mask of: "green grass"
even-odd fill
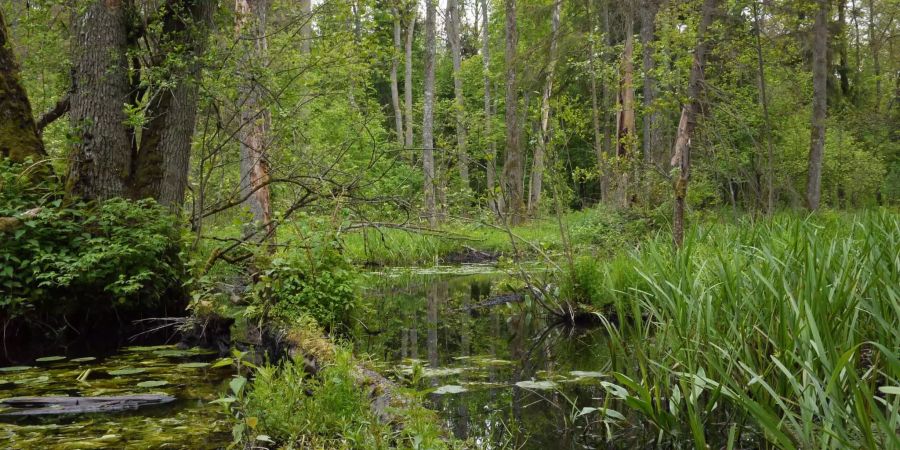
[[[730,448],[746,437],[776,448],[900,448],[900,361],[900,215],[883,211],[857,214],[828,214],[809,217],[786,215],[767,221],[693,227],[681,252],[673,252],[669,236],[660,235],[634,251],[620,255],[598,271],[599,288],[593,289],[594,301],[614,304],[619,317],[645,318],[608,326],[615,355],[610,365],[616,379],[607,385],[611,399],[605,406],[631,411],[629,419],[650,422],[666,440]]]

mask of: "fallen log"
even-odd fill
[[[166,404],[176,400],[172,396],[160,394],[140,394],[136,395],[87,397],[56,396],[46,397],[15,397],[0,400],[0,407],[7,407],[12,409],[0,412],[4,416],[23,416],[98,413],[104,413],[133,410],[143,407]]]

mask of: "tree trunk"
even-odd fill
[[[435,30],[436,0],[425,0],[426,4],[425,30],[424,87],[423,116],[423,161],[425,214],[431,227],[437,226],[437,216],[435,206],[435,170],[433,146],[433,113],[434,105],[435,59],[436,43]]]
[[[210,1],[197,1],[188,5],[186,1],[166,4],[163,15],[162,36],[159,42],[160,50],[154,64],[160,66],[164,64],[163,57],[178,56],[186,62],[185,67],[173,70],[167,83],[174,87],[161,89],[149,103],[146,115],[152,119],[142,133],[139,149],[134,157],[129,189],[133,198],[155,198],[162,204],[175,209],[180,208],[183,202],[188,180],[190,153],[198,103],[200,67],[199,58],[205,48],[213,6]]]
[[[454,106],[456,119],[457,151],[460,178],[464,188],[469,188],[469,158],[466,147],[467,133],[465,126],[465,112],[463,92],[463,83],[461,71],[461,49],[460,34],[461,16],[463,12],[462,7],[457,0],[447,0],[447,37],[450,44],[453,68],[454,95],[455,101]]]
[[[683,106],[676,137],[671,165],[679,169],[674,188],[675,196],[675,203],[673,219],[673,236],[676,249],[681,248],[683,244],[684,230],[684,215],[685,203],[690,173],[690,152],[691,138],[700,109],[700,96],[702,88],[703,73],[708,40],[707,29],[712,22],[715,8],[717,7],[717,0],[704,0],[701,12],[701,19],[698,25],[698,42],[694,52],[687,93],[689,99],[687,104]]]
[[[404,89],[404,96],[406,112],[405,147],[411,151],[414,144],[413,137],[413,128],[412,65],[412,49],[414,37],[414,31],[417,13],[417,6],[415,3],[407,26],[405,46],[405,66]]]
[[[401,25],[399,8],[395,6],[391,9],[394,15],[393,28],[394,46],[392,56],[392,62],[390,75],[391,98],[394,111],[395,127],[396,136],[400,147],[404,147],[403,118],[400,103],[398,81],[398,77],[399,55],[402,50],[401,45]]]
[[[767,166],[766,183],[767,199],[766,206],[767,214],[771,216],[774,212],[774,176],[773,145],[771,133],[771,124],[768,107],[767,88],[763,55],[761,44],[761,22],[759,9],[760,5],[754,0],[753,6],[753,10],[755,26],[755,40],[757,56],[757,66],[759,81],[759,97],[764,119],[764,132],[767,148]]]
[[[605,171],[605,167],[600,120],[600,110],[598,97],[597,76],[595,39],[594,32],[594,19],[591,7],[593,0],[588,0],[587,4],[588,8],[589,38],[589,51],[590,89],[592,112],[592,125],[594,137],[594,149],[597,160],[597,166],[601,173]],[[601,189],[601,195],[603,194]]]
[[[875,19],[877,15],[874,4],[874,0],[869,0],[868,5],[868,30],[869,44],[872,55],[873,63],[873,68],[876,88],[875,103],[875,112],[880,111],[882,92],[881,67],[879,53],[880,51],[879,44],[876,38]],[[827,41],[827,34],[825,38]]]
[[[807,191],[806,195],[807,207],[811,210],[816,210],[819,206],[821,190],[821,177],[826,128],[827,98],[827,67],[828,23],[829,7],[828,0],[817,0],[818,7],[813,28],[813,55],[812,64],[813,86],[811,129],[811,137],[809,157]]]
[[[636,127],[635,108],[635,95],[633,81],[633,16],[632,12],[633,6],[630,1],[623,5],[624,10],[625,39],[621,63],[621,78],[617,100],[618,102],[616,121],[616,155],[621,162],[630,160],[634,143]],[[619,175],[616,189],[617,195],[616,203],[623,208],[628,206],[629,164],[624,164]]]
[[[506,70],[506,109],[505,113],[506,131],[506,152],[503,170],[502,188],[505,199],[505,213],[512,224],[519,224],[522,220],[524,205],[524,166],[519,138],[520,133],[517,114],[518,98],[517,75],[517,47],[518,43],[516,11],[516,0],[505,0],[506,20],[505,30],[506,38],[505,56]]]
[[[653,43],[655,32],[655,23],[660,4],[658,0],[641,0],[641,24],[640,35],[642,47],[643,93],[643,115],[642,119],[643,133],[643,156],[644,164],[648,166],[653,163],[654,152],[658,152],[661,146],[659,124],[659,115],[653,104],[656,96],[656,81],[653,74],[655,64],[653,56]]]
[[[838,18],[838,32],[839,60],[838,71],[841,93],[844,98],[849,98],[851,93],[851,89],[849,77],[847,35],[847,29],[845,9],[846,9],[846,0],[837,0]]]
[[[492,109],[490,67],[489,17],[488,4],[487,0],[481,0],[481,6],[483,11],[482,42],[483,78],[484,86],[484,128],[485,142],[487,147],[486,166],[486,179],[488,206],[495,214],[499,214],[499,210],[495,191],[496,163],[496,149],[492,134]]]
[[[534,154],[529,194],[528,211],[529,216],[535,216],[538,210],[541,196],[544,167],[544,158],[550,143],[549,121],[550,117],[550,98],[552,93],[558,48],[558,41],[560,14],[562,0],[555,0],[551,20],[551,30],[550,53],[546,73],[546,78],[542,98],[540,128],[540,138]]]
[[[239,98],[240,118],[238,136],[240,143],[240,182],[241,194],[250,210],[257,227],[264,226],[268,235],[274,232],[271,214],[269,183],[269,170],[267,157],[270,120],[269,112],[264,103],[264,89],[258,78],[258,68],[266,66],[267,56],[266,19],[268,0],[236,0],[236,32],[242,47],[239,62],[239,75],[241,82],[239,89]]]
[[[2,11],[0,9],[0,160],[7,158],[16,163],[22,163],[29,159],[36,161],[46,156],[43,143],[40,137],[33,117],[30,103],[25,90],[20,81],[16,59],[12,47]]]
[[[120,1],[94,1],[74,10],[71,36],[74,87],[69,115],[74,137],[68,176],[67,187],[71,193],[86,199],[104,199],[125,196],[132,160],[131,135],[123,124],[126,120],[123,106],[128,100],[129,86],[127,78],[126,49],[127,45],[126,4]]]
[[[312,29],[311,27],[312,23],[312,0],[299,0],[300,5],[300,9],[303,14],[302,23],[300,32],[301,40],[301,52],[305,55],[309,55],[311,51]]]

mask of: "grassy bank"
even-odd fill
[[[632,421],[650,422],[664,440],[731,448],[762,441],[779,448],[900,448],[900,361],[900,289],[900,218],[896,213],[872,212],[860,214],[825,214],[812,217],[782,216],[770,221],[693,227],[683,250],[675,253],[667,236],[661,236],[597,269],[593,301],[614,305],[619,317],[644,318],[608,326],[614,351],[608,397],[601,406],[631,413],[623,420],[609,411],[597,419],[620,426]]]

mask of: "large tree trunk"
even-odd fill
[[[405,50],[405,66],[404,89],[405,117],[406,117],[405,140],[404,145],[410,152],[414,144],[413,137],[413,125],[412,68],[413,64],[412,57],[412,50],[414,38],[414,32],[417,14],[417,5],[414,4],[409,20],[406,31]]]
[[[163,66],[165,58],[178,57],[186,62],[185,66],[171,71],[168,83],[175,87],[161,89],[149,103],[147,115],[151,120],[141,136],[140,146],[133,163],[130,187],[131,196],[135,198],[154,198],[173,209],[180,208],[183,202],[188,180],[191,143],[195,125],[199,88],[200,65],[199,58],[205,48],[213,6],[211,1],[186,2],[179,0],[172,0],[164,6],[162,34],[153,64]]]
[[[676,137],[671,165],[679,169],[674,188],[675,194],[675,202],[673,222],[673,235],[675,247],[680,249],[683,245],[684,229],[684,218],[685,202],[690,174],[690,148],[692,135],[700,109],[700,96],[702,88],[703,74],[708,41],[707,29],[712,22],[718,0],[704,0],[701,12],[701,19],[698,25],[698,42],[694,52],[687,93],[688,103],[683,106]]]
[[[9,159],[14,162],[21,163],[29,159],[36,161],[43,158],[46,154],[33,117],[30,103],[25,90],[19,80],[18,67],[3,15],[0,9],[0,159]]]
[[[818,7],[813,27],[813,53],[812,64],[813,86],[811,129],[811,138],[809,154],[808,177],[806,198],[808,208],[813,211],[819,207],[821,188],[821,179],[826,127],[827,99],[827,58],[829,5],[827,0],[817,0]]]
[[[659,152],[661,145],[661,133],[659,129],[659,115],[653,104],[656,96],[656,81],[653,74],[655,64],[653,56],[653,48],[652,44],[654,39],[656,16],[660,7],[659,0],[641,0],[641,7],[640,11],[641,21],[640,35],[642,47],[643,93],[643,107],[644,111],[642,119],[643,131],[643,156],[644,164],[648,166],[653,163],[654,152]]]
[[[461,71],[461,49],[460,34],[461,16],[463,12],[462,7],[457,0],[447,0],[447,37],[450,44],[453,68],[454,91],[457,141],[457,153],[460,178],[464,188],[469,188],[469,158],[466,146],[467,134],[465,123],[465,115],[463,91],[463,83]]]
[[[436,0],[425,0],[426,4],[425,31],[424,86],[423,113],[423,127],[422,131],[423,141],[423,161],[425,214],[431,227],[437,226],[437,217],[435,205],[435,170],[433,146],[433,121],[435,70],[435,59],[436,43],[435,30]]]
[[[517,70],[517,47],[518,43],[516,9],[516,0],[505,0],[506,20],[505,32],[506,36],[505,58],[506,68],[506,103],[505,107],[506,137],[506,152],[503,170],[502,188],[505,199],[505,213],[513,225],[522,222],[524,205],[524,165],[522,151],[519,139],[520,134],[517,111],[518,101]]]
[[[555,0],[551,20],[551,35],[549,60],[547,66],[545,83],[542,95],[540,129],[540,139],[534,153],[530,184],[528,207],[528,216],[535,216],[538,210],[541,197],[543,175],[544,171],[544,158],[550,143],[549,121],[550,117],[550,98],[552,93],[558,49],[558,41],[560,14],[562,0]]]
[[[268,132],[270,121],[269,112],[264,103],[264,89],[255,73],[259,67],[265,67],[267,58],[266,19],[268,0],[236,0],[236,32],[241,45],[239,63],[239,75],[241,82],[239,89],[239,99],[240,117],[238,135],[240,142],[240,187],[241,195],[252,214],[256,227],[265,226],[267,234],[272,234],[273,228],[270,200],[268,159],[267,155],[269,139]]]
[[[495,179],[496,175],[496,149],[492,134],[492,110],[490,66],[489,15],[488,4],[487,0],[481,0],[481,5],[483,13],[482,38],[482,52],[483,72],[484,94],[484,131],[487,154],[486,159],[486,181],[488,206],[495,214],[499,214],[499,210],[495,190],[496,183]]]
[[[401,26],[400,11],[398,7],[394,6],[392,12],[394,16],[393,21],[393,28],[394,46],[392,56],[392,62],[390,74],[391,100],[394,112],[395,126],[396,137],[400,146],[404,146],[403,118],[401,110],[399,94],[398,79],[399,55],[402,50],[401,37]]]
[[[123,106],[128,100],[129,86],[127,78],[126,49],[127,45],[126,4],[121,1],[95,1],[74,9],[71,37],[74,86],[69,114],[75,140],[71,154],[67,188],[72,193],[87,199],[104,199],[125,196],[132,163],[131,136],[124,124],[126,119]]]

